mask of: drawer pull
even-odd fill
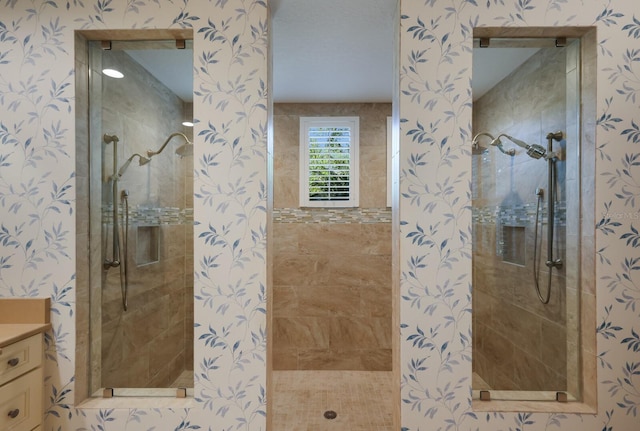
[[[14,419],[19,415],[20,411],[19,409],[13,409],[8,412],[8,416],[12,419]]]
[[[9,366],[14,367],[17,365],[18,365],[19,361],[20,361],[19,358],[13,358],[9,360],[7,362]]]

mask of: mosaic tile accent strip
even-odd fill
[[[391,208],[323,208],[319,209],[313,208],[273,208],[273,219],[275,223],[299,223],[306,224],[315,223],[338,224],[355,224],[378,223],[391,223]]]
[[[472,207],[472,218],[474,223],[485,224],[494,224],[498,223],[502,225],[513,226],[527,226],[535,223],[536,207],[536,203],[530,203],[521,205],[508,207],[498,206]],[[566,202],[560,202],[556,204],[555,218],[557,226],[566,226]],[[547,216],[546,203],[542,210],[542,222],[546,224]]]
[[[148,225],[152,226],[157,225],[170,225],[193,224],[193,208],[162,207],[158,208],[140,207],[134,207],[129,209],[129,223],[132,225]],[[109,224],[113,224],[113,210],[111,206],[108,206],[103,209],[103,222]],[[119,215],[122,221],[123,213],[123,209],[119,207]]]
[[[473,207],[472,212],[472,217],[474,224],[485,225],[496,225],[495,233],[496,239],[496,256],[508,256],[510,251],[504,237],[504,227],[515,228],[519,227],[533,229],[535,228],[536,204],[530,203],[521,205],[508,207],[498,206]],[[566,202],[561,202],[556,205],[555,218],[555,226],[562,227],[566,226]],[[541,221],[543,225],[547,225],[547,211],[545,205],[542,210]],[[488,238],[485,233],[482,236],[482,247],[489,248]],[[474,246],[479,246],[474,236]]]

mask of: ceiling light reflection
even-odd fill
[[[107,76],[110,77],[119,79],[124,77],[123,73],[115,69],[111,69],[107,68],[102,70],[102,73]]]

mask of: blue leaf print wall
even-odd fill
[[[637,121],[627,113],[638,112],[636,66],[634,10],[630,5],[610,1],[588,2],[565,0],[542,2],[531,0],[500,0],[480,2],[446,1],[402,4],[400,77],[401,171],[401,319],[402,427],[407,430],[448,429],[516,430],[577,429],[634,429],[639,400],[636,395],[640,381],[633,356],[637,331],[633,323],[638,318],[637,261],[637,183],[630,179],[635,176],[637,152]],[[594,227],[598,233],[596,248],[598,310],[598,387],[601,413],[597,417],[522,413],[516,414],[481,414],[470,411],[471,350],[468,342],[470,329],[470,257],[467,251],[470,234],[468,215],[462,208],[469,203],[470,172],[468,154],[470,127],[470,64],[471,30],[476,26],[559,26],[564,25],[597,25],[599,30],[598,87],[598,119],[598,127],[595,152],[597,163],[596,183],[598,216]]]
[[[149,1],[77,0],[43,2],[37,5],[5,2],[0,15],[0,66],[2,70],[0,81],[0,165],[0,204],[3,215],[0,230],[0,296],[51,296],[53,329],[45,338],[47,404],[45,418],[48,429],[257,429],[265,429],[266,318],[265,297],[266,196],[266,81],[267,5],[261,1],[224,1],[213,4],[188,0],[172,2]],[[73,29],[194,28],[195,68],[196,159],[199,163],[196,174],[196,275],[196,396],[190,409],[111,408],[85,410],[74,408],[75,332],[75,298],[76,294],[75,261],[74,84]]]

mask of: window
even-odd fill
[[[359,181],[358,168],[358,141],[359,117],[300,117],[300,205],[304,207],[357,207],[359,203],[358,196]]]

